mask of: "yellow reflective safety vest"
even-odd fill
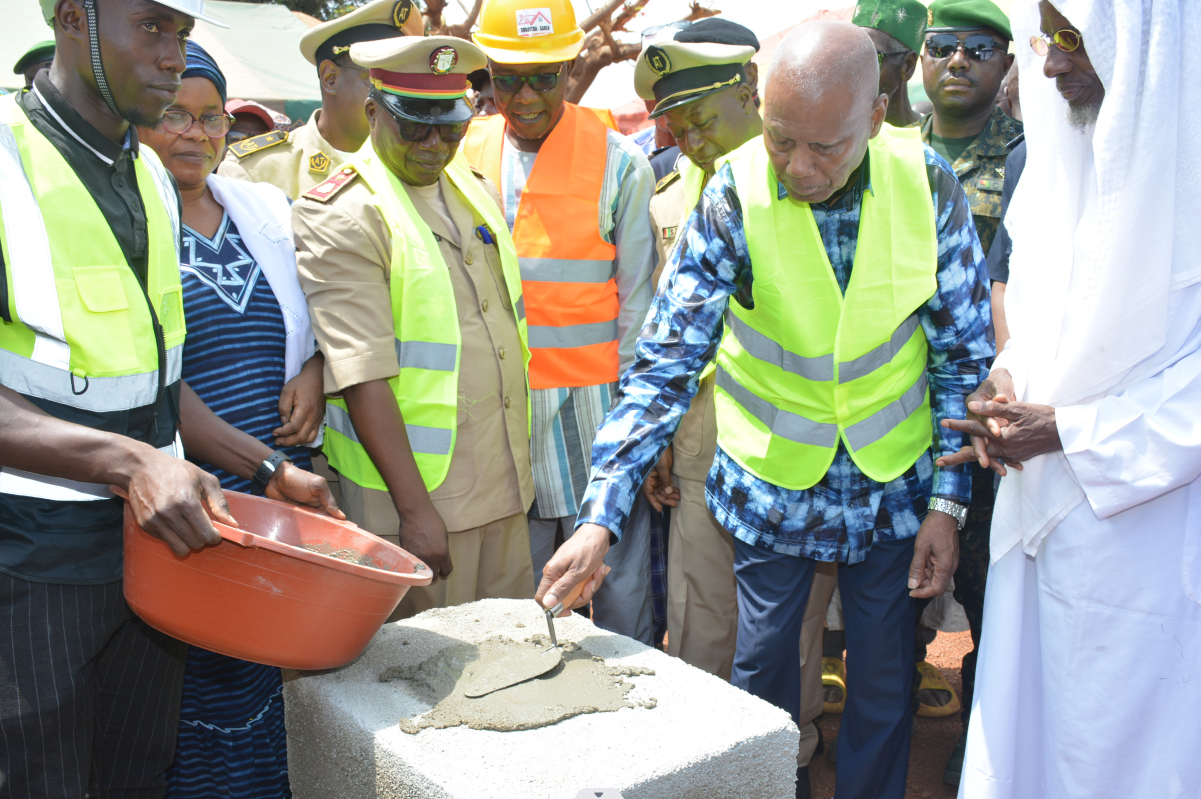
[[[0,384],[17,392],[51,415],[77,424],[129,436],[181,457],[175,429],[185,327],[178,256],[179,234],[178,199],[171,179],[151,149],[142,147],[133,167],[147,217],[148,253],[145,287],[130,267],[102,211],[58,149],[35,128],[11,95],[0,99]],[[6,571],[40,581],[67,583],[103,582],[121,578],[121,507],[106,486],[56,479],[6,467],[0,469],[0,566]]]
[[[360,156],[351,163],[371,189],[391,235],[392,251],[390,290],[400,374],[388,380],[400,409],[413,454],[427,490],[433,491],[447,476],[455,443],[461,344],[457,307],[450,275],[434,235],[418,213],[397,177],[375,157],[369,140]],[[490,226],[501,256],[502,268],[517,324],[527,373],[530,356],[517,255],[503,215],[478,182],[460,153],[446,168],[446,176]],[[325,451],[332,467],[359,485],[380,490],[389,490],[355,433],[344,399],[331,399],[327,405]]]
[[[886,127],[868,144],[871,190],[864,195],[852,275],[844,298],[834,274],[809,205],[777,196],[777,182],[761,137],[749,142],[728,156],[743,211],[745,235],[753,272],[753,310],[731,301],[717,358],[716,414],[719,445],[739,464],[765,481],[790,489],[809,489],[827,473],[841,438],[858,468],[874,481],[886,482],[902,475],[933,442],[933,429],[926,375],[928,343],[915,313],[936,291],[937,236],[922,144],[916,131]]]

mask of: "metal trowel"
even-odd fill
[[[540,649],[535,645],[516,649],[510,654],[496,661],[472,664],[467,669],[467,683],[463,694],[470,698],[478,698],[494,692],[543,675],[558,666],[562,660],[562,650],[558,644],[553,618],[577,600],[582,593],[587,579],[575,587],[564,600],[552,608],[545,610],[552,645],[546,649]]]

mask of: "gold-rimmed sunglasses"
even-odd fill
[[[1040,34],[1031,37],[1030,44],[1034,52],[1041,57],[1045,57],[1049,52],[1052,45],[1064,52],[1072,52],[1079,48],[1082,43],[1082,33],[1071,29],[1062,29],[1050,35]]]

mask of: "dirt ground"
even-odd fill
[[[959,713],[945,718],[919,718],[912,743],[906,794],[906,799],[954,799],[957,795],[957,788],[943,783],[942,776],[947,759],[958,740],[961,730]],[[970,632],[960,633],[939,632],[936,638],[927,648],[927,661],[939,668],[958,694],[962,690],[960,671],[962,656],[971,649]],[[814,757],[810,767],[811,786],[814,799],[832,799],[835,786],[835,765],[822,753]],[[838,732],[841,715],[826,714],[818,720],[825,741],[830,742]]]

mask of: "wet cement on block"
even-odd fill
[[[415,718],[401,718],[398,725],[404,733],[417,734],[421,729],[466,726],[472,729],[506,732],[535,729],[557,723],[582,714],[613,711],[640,706],[651,710],[658,703],[651,697],[635,703],[626,699],[634,685],[622,678],[655,674],[653,669],[629,665],[613,667],[575,643],[563,642],[561,662],[546,674],[473,698],[464,693],[482,671],[492,671],[497,663],[519,675],[535,670],[538,659],[553,658],[548,636],[540,634],[520,642],[498,635],[479,644],[455,644],[416,665],[392,666],[380,675],[381,683],[399,679],[412,682],[435,705],[431,711]]]
[[[556,620],[557,638],[604,658],[606,667],[653,670],[654,674],[621,678],[635,685],[624,698],[635,705],[610,712],[583,713],[543,727],[502,732],[465,725],[407,733],[400,729],[400,719],[420,719],[434,709],[431,692],[412,679],[379,680],[392,666],[417,666],[446,649],[463,644],[480,645],[499,635],[517,642],[546,629],[545,614],[531,600],[486,600],[458,607],[432,610],[405,621],[385,625],[358,659],[344,667],[321,672],[284,671],[284,693],[291,788],[295,799],[570,799],[583,790],[616,789],[627,799],[794,799],[798,730],[787,713],[720,680],[634,640],[599,629],[577,614]]]

